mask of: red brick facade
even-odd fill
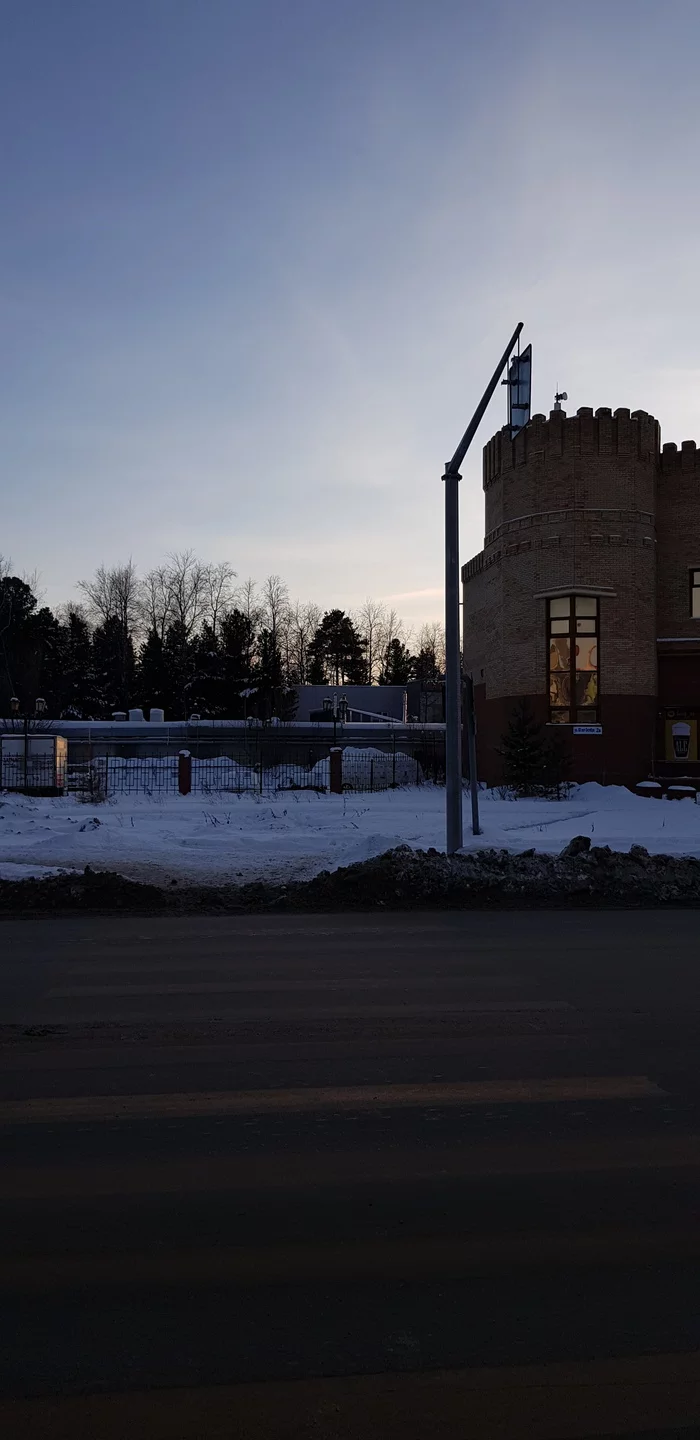
[[[486,511],[484,549],[463,567],[465,667],[475,681],[480,774],[492,784],[500,780],[501,766],[497,750],[516,700],[526,696],[544,725],[550,721],[548,604],[556,597],[580,596],[596,598],[599,630],[598,704],[594,719],[603,729],[601,735],[574,735],[574,721],[584,713],[571,711],[571,724],[557,727],[572,748],[573,778],[632,784],[657,771],[700,771],[700,617],[691,615],[691,573],[700,567],[700,457],[693,442],[661,448],[659,423],[644,411],[580,409],[573,418],[560,411],[535,416],[513,441],[506,427],[484,449],[483,477]],[[690,732],[684,760],[670,757],[685,750],[686,725]]]

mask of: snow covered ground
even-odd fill
[[[305,879],[323,869],[332,869],[374,856],[403,842],[418,848],[444,848],[444,789],[428,785],[407,789],[339,796],[309,792],[284,793],[275,798],[250,795],[124,796],[100,805],[85,804],[72,797],[52,800],[0,794],[0,877],[23,878],[58,869],[82,869],[86,864],[159,884],[173,879],[194,883]],[[504,801],[493,792],[481,792],[483,835],[475,840],[469,832],[470,805],[465,795],[465,846],[507,848],[516,852],[528,848],[557,853],[576,834],[590,835],[593,843],[624,851],[637,842],[653,852],[700,856],[700,806],[691,801],[644,800],[621,788],[589,784],[575,788],[567,801]]]

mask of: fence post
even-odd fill
[[[330,793],[341,794],[343,790],[342,775],[342,747],[332,747],[330,750]]]
[[[396,734],[395,730],[392,730],[392,740],[393,744],[392,757],[392,788],[396,788]]]
[[[180,751],[178,755],[178,789],[180,794],[185,795],[191,793],[192,765],[191,753],[187,751]]]
[[[109,755],[107,750],[105,756],[105,770],[104,791],[105,801],[109,799]]]

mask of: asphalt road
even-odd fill
[[[0,1117],[4,1160],[0,1174],[0,1429],[3,1436],[188,1440],[192,1437],[477,1437],[691,1436],[700,1430],[700,951],[697,913],[529,913],[524,914],[4,921],[0,925]]]

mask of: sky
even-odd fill
[[[518,320],[533,348],[533,410],[549,412],[556,388],[567,390],[569,414],[581,405],[644,408],[661,420],[663,440],[700,439],[699,277],[700,7],[696,0],[556,0],[49,0],[0,0],[0,143],[3,213],[0,231],[0,548],[18,573],[38,571],[45,603],[65,602],[98,565],[134,560],[144,572],[171,551],[191,547],[206,561],[230,560],[240,578],[281,574],[295,598],[352,609],[370,595],[396,607],[413,626],[442,616],[443,539],[441,475]],[[482,445],[505,421],[505,390],[498,390],[463,468],[461,550],[466,561],[483,543]]]

